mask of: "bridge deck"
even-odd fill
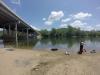
[[[13,31],[16,26],[16,22],[17,24],[17,31],[22,31],[23,28],[24,32],[28,31],[26,29],[28,28],[30,33],[34,32],[39,33],[36,31],[30,26],[25,22],[11,10],[4,2],[0,1],[0,28],[4,28],[5,27],[7,29],[9,29],[9,24],[11,28]],[[21,23],[18,23],[19,22]]]

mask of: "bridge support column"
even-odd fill
[[[5,34],[5,26],[4,24],[3,31],[3,38]]]
[[[5,47],[5,26],[4,24],[3,31],[3,39],[4,49]]]
[[[11,35],[11,27],[9,23],[9,28],[8,32],[9,30],[9,35]]]
[[[29,40],[29,29],[27,27],[27,43]]]
[[[16,47],[18,47],[18,38],[17,27],[17,22],[15,25],[15,32],[16,38],[15,36],[16,40]]]
[[[27,47],[29,47],[29,28],[27,28]]]

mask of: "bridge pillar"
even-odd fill
[[[5,39],[5,26],[4,24],[3,31],[3,39],[4,49],[5,47],[5,41],[4,43]]]
[[[3,27],[3,38],[5,34],[5,24]]]
[[[17,27],[17,22],[15,25],[15,33],[16,37],[15,35],[16,39],[16,47],[18,47],[18,38]]]
[[[29,40],[29,28],[27,28],[27,43]]]
[[[11,27],[9,23],[9,31],[8,29],[9,35],[11,35]]]
[[[29,28],[26,28],[27,32],[26,31],[27,43],[27,48],[29,45]]]
[[[20,21],[17,21],[15,24],[15,29],[16,41],[16,47],[18,47],[18,24],[20,24]]]

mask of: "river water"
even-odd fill
[[[75,37],[73,38],[59,38],[47,39],[35,40],[37,39],[32,39],[28,41],[22,40],[20,40],[18,46],[20,48],[31,49],[35,50],[33,49],[41,49],[41,50],[54,48],[58,48],[59,50],[66,51],[67,50],[71,52],[77,52],[79,49],[80,42],[81,40],[84,41],[85,45],[84,46],[84,50],[85,48],[88,52],[89,51],[93,50],[100,51],[100,38],[99,37],[93,38],[95,37],[89,38],[85,38],[87,37],[82,38],[76,37],[78,38]],[[9,47],[15,47],[15,43],[13,42],[8,42],[10,43],[6,42],[4,45],[3,42],[4,41],[0,40],[0,48],[11,46]]]

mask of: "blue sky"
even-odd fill
[[[100,0],[4,0],[4,1],[12,10],[29,24],[33,27],[37,29],[46,29],[50,30],[52,28],[65,28],[69,25],[73,26],[74,27],[79,28],[79,27],[83,30],[100,30]]]

